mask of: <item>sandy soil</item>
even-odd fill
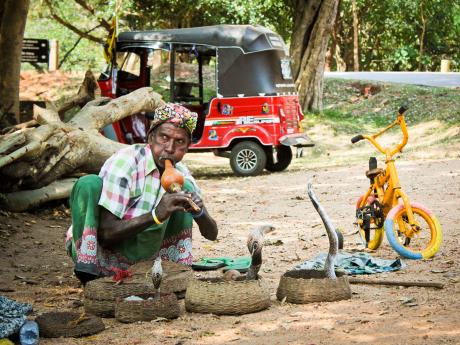
[[[346,301],[297,305],[278,302],[275,295],[281,273],[327,249],[328,243],[321,220],[309,201],[306,192],[306,180],[313,177],[316,193],[336,226],[345,233],[345,250],[362,250],[362,246],[354,227],[354,204],[369,183],[364,175],[367,162],[322,168],[305,169],[296,164],[283,173],[269,174],[251,178],[236,178],[230,174],[225,161],[215,163],[198,174],[207,207],[217,220],[220,230],[219,239],[214,242],[205,241],[194,228],[194,251],[197,257],[247,255],[245,240],[248,232],[257,225],[271,222],[278,230],[268,237],[269,245],[264,246],[264,262],[261,272],[269,284],[272,295],[270,308],[262,312],[240,316],[220,316],[195,314],[183,312],[179,319],[171,321],[122,324],[113,319],[104,319],[107,329],[98,335],[79,339],[41,339],[42,344],[268,344],[460,344],[460,284],[459,228],[460,220],[460,158],[437,160],[428,159],[398,162],[398,169],[403,187],[412,199],[424,204],[438,216],[443,227],[444,243],[434,260],[420,261],[404,260],[408,267],[398,272],[365,277],[369,279],[416,280],[442,282],[446,286],[441,290],[417,287],[404,288],[373,285],[352,285],[352,298]],[[83,291],[73,276],[71,260],[65,255],[64,237],[69,221],[69,211],[64,205],[54,206],[31,213],[11,214],[0,210],[0,293],[16,300],[34,304],[34,316],[46,311],[71,309],[82,312]],[[386,240],[373,256],[390,259],[398,257]],[[189,155],[192,169],[197,170],[199,155]]]

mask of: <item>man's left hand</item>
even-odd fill
[[[196,192],[191,192],[193,193],[190,193],[192,201],[200,208],[200,211],[196,211],[190,206],[186,208],[186,211],[191,213],[193,216],[193,214],[197,214],[201,212],[201,210],[204,206],[203,200],[201,198]]]

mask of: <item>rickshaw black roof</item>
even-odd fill
[[[137,31],[120,33],[117,38],[117,43],[122,46],[134,43],[145,44],[153,41],[158,42],[164,42],[205,45],[220,48],[240,47],[244,53],[254,52],[266,50],[282,50],[286,49],[284,43],[279,35],[268,29],[262,26],[244,25],[216,25],[210,26],[176,29],[168,29],[152,31]]]

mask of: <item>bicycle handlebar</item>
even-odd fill
[[[396,152],[400,152],[407,142],[408,138],[407,130],[403,115],[409,109],[404,105],[399,108],[397,118],[393,123],[389,125],[384,129],[377,133],[373,135],[364,135],[360,134],[355,136],[351,139],[351,143],[353,144],[361,140],[365,139],[370,141],[377,149],[383,153],[387,152],[391,156],[395,154]],[[399,125],[403,133],[403,139],[401,143],[397,145],[392,150],[383,148],[376,140],[376,138],[391,128],[395,126],[395,125]]]
[[[399,115],[403,115],[408,109],[408,107],[404,105],[400,107],[398,111]]]
[[[363,135],[360,134],[355,136],[351,139],[351,143],[353,144],[359,141],[364,139]]]

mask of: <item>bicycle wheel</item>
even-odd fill
[[[358,199],[356,206],[358,225],[360,237],[365,247],[375,251],[381,244],[383,240],[383,213],[381,213],[380,205],[375,197],[371,196],[368,197],[366,202],[362,203],[364,195]],[[366,231],[366,226],[369,229]]]
[[[415,260],[422,259],[427,259],[433,257],[439,249],[442,241],[442,231],[440,223],[434,215],[422,205],[415,203],[411,203],[412,210],[416,221],[420,226],[420,230],[412,234],[408,234],[412,227],[409,225],[406,210],[403,203],[393,207],[388,214],[384,225],[387,238],[390,244],[397,253],[406,258]]]

